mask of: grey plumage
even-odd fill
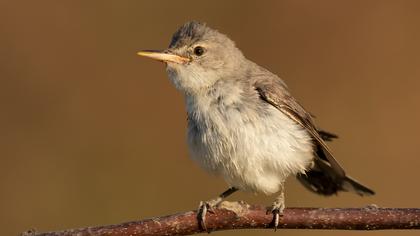
[[[310,169],[297,175],[298,180],[310,190],[316,193],[324,195],[330,195],[335,194],[339,191],[352,191],[360,195],[372,195],[374,192],[346,175],[343,169],[333,156],[333,154],[324,141],[321,135],[325,136],[332,137],[329,133],[318,131],[314,123],[310,114],[291,96],[282,83],[276,83],[271,79],[263,80],[259,79],[254,85],[256,89],[260,94],[261,98],[281,111],[302,126],[311,136],[315,147],[314,154],[314,166]]]
[[[329,141],[337,136],[330,133],[318,130],[310,114],[290,94],[285,83],[276,75],[247,59],[228,37],[200,23],[188,22],[175,32],[168,49],[160,53],[142,52],[138,54],[166,62],[169,78],[180,91],[184,93],[188,117],[188,142],[192,158],[202,167],[212,173],[223,176],[231,188],[218,198],[204,203],[200,205],[200,214],[201,225],[205,228],[205,214],[208,208],[218,203],[225,197],[238,190],[244,190],[269,194],[280,192],[279,196],[273,204],[274,226],[278,225],[278,217],[284,207],[284,181],[290,175],[296,175],[298,179],[306,188],[321,195],[331,195],[341,191],[353,191],[360,195],[372,195],[373,191],[347,176],[343,169],[335,159],[331,151],[323,140]]]

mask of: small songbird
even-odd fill
[[[284,190],[284,182],[289,175],[294,175],[310,191],[327,196],[343,191],[350,191],[362,196],[375,194],[372,190],[364,186],[348,176],[335,158],[325,142],[335,138],[335,135],[319,130],[315,125],[311,115],[296,100],[289,92],[285,83],[276,75],[246,58],[230,38],[204,24],[192,21],[186,23],[174,33],[168,49],[161,51],[139,51],[139,55],[165,62],[169,78],[178,90],[184,94],[188,120],[188,144],[191,156],[201,167],[211,173],[222,176],[231,188],[214,199],[200,203],[197,217],[201,228],[207,230],[205,222],[206,212],[218,204],[226,197],[238,190],[267,194],[279,193],[269,211],[273,216],[273,226],[276,230],[285,205]]]

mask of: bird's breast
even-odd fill
[[[304,171],[312,160],[312,144],[309,136],[305,131],[277,109],[267,104],[258,104],[264,109],[256,109],[257,100],[251,105],[252,101],[237,100],[227,97],[218,100],[209,98],[203,101],[187,101],[188,119],[188,143],[192,158],[203,168],[212,173],[223,176],[230,185],[246,190],[269,193],[276,192],[286,177],[290,174]]]

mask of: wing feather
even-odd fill
[[[260,96],[264,101],[270,104],[282,112],[295,122],[300,125],[310,134],[314,141],[322,150],[325,155],[326,160],[333,170],[337,178],[343,178],[346,176],[344,170],[334,157],[331,151],[324,141],[321,137],[317,130],[311,117],[310,113],[306,112],[304,108],[292,97],[284,86],[284,84],[279,78],[278,80],[282,82],[277,83],[272,81],[257,81],[254,85]]]

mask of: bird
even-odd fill
[[[208,172],[223,177],[230,188],[214,199],[200,202],[197,215],[199,227],[209,233],[205,221],[207,212],[212,210],[226,198],[238,190],[268,195],[277,194],[272,206],[268,208],[267,214],[273,214],[272,225],[276,230],[285,207],[284,184],[288,176],[295,176],[309,191],[326,196],[334,195],[342,191],[350,191],[362,196],[374,195],[374,191],[347,175],[325,142],[338,137],[336,135],[319,129],[315,126],[314,118],[291,94],[285,82],[277,75],[248,59],[228,36],[200,22],[190,21],[183,24],[173,35],[168,48],[164,50],[139,50],[138,55],[164,62],[169,79],[184,96],[187,116],[187,141],[191,159]]]

